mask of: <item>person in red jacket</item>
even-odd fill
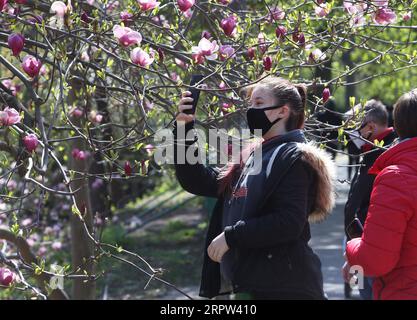
[[[367,173],[376,175],[362,237],[353,239],[347,243],[346,251],[347,265],[344,269],[344,276],[348,277],[349,266],[356,265],[362,267],[365,276],[376,277],[373,284],[374,299],[382,300],[417,299],[417,158],[417,88],[400,97],[394,108],[394,126],[400,141],[382,154]]]

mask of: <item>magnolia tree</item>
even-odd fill
[[[230,135],[244,127],[244,102],[239,89],[272,74],[306,84],[309,89],[307,132],[313,138],[321,132],[337,131],[342,144],[347,142],[343,131],[355,125],[358,115],[353,113],[338,126],[317,123],[316,115],[326,109],[326,101],[335,97],[345,111],[361,100],[377,95],[392,102],[397,95],[412,85],[416,57],[413,18],[414,1],[288,1],[174,0],[66,1],[0,0],[0,238],[3,244],[0,254],[0,284],[4,287],[25,292],[29,297],[57,299],[95,299],[95,281],[107,270],[97,270],[97,262],[104,257],[127,262],[150,280],[166,282],[158,269],[147,263],[138,253],[130,252],[112,243],[104,243],[100,237],[102,229],[113,223],[112,210],[121,197],[122,185],[144,184],[173,168],[158,165],[153,159],[155,134],[173,124],[181,91],[188,88],[189,76],[194,73],[203,74],[202,98],[198,110],[197,124],[203,128],[226,128]],[[61,269],[53,268],[55,253],[65,249],[71,252],[71,261],[66,261]],[[72,283],[72,293],[67,293],[57,279]]]

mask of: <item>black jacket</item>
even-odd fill
[[[298,293],[309,296],[313,299],[323,299],[324,295],[320,261],[308,245],[310,238],[309,216],[317,207],[317,196],[319,175],[305,159],[299,146],[305,142],[303,134],[298,131],[267,141],[262,147],[263,158],[270,157],[272,152],[281,145],[285,144],[279,151],[270,171],[269,177],[258,192],[251,193],[252,182],[248,182],[248,195],[241,219],[231,226],[222,229],[222,212],[226,198],[218,194],[219,184],[218,176],[219,169],[206,166],[202,164],[175,164],[176,175],[181,186],[189,192],[198,195],[218,198],[209,223],[205,245],[206,249],[214,238],[223,231],[230,249],[236,253],[232,282],[234,292],[266,292],[296,295]],[[222,293],[221,286],[220,264],[210,260],[205,249],[200,291],[201,296],[211,298]],[[187,131],[193,127],[188,125]],[[191,143],[186,143],[188,148]]]
[[[356,216],[361,222],[364,226],[368,210],[374,179],[375,181],[375,175],[368,174],[368,171],[377,159],[385,150],[378,148],[373,148],[370,152],[365,154],[360,162],[355,174],[351,182],[351,186],[349,191],[347,203],[346,203],[344,212],[345,224],[345,230]],[[397,137],[396,132],[392,131],[382,139],[385,147],[389,146]],[[350,240],[350,236],[346,233],[348,240]]]

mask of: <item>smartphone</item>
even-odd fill
[[[192,109],[188,109],[183,111],[184,113],[189,114],[195,114],[196,108],[198,101],[200,93],[200,90],[195,88],[189,88],[189,92],[190,91],[192,95],[190,96],[193,98],[192,105],[193,106]],[[204,76],[199,74],[194,74],[196,75],[192,75],[190,82],[190,86],[193,86],[204,78]]]
[[[362,224],[360,220],[357,218],[355,218],[348,226],[346,229],[346,232],[347,234],[351,239],[361,237],[364,229]]]

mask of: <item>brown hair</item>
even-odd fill
[[[290,109],[290,115],[286,123],[286,130],[289,131],[303,128],[305,119],[305,111],[307,94],[307,90],[305,86],[301,84],[294,84],[288,80],[278,77],[269,75],[258,82],[250,85],[240,90],[246,94],[246,100],[250,98],[255,87],[260,85],[270,89],[273,95],[277,99],[277,104],[282,106],[287,105]]]
[[[393,116],[394,120],[394,126],[397,133],[400,138],[401,139],[417,137],[417,89],[414,90],[402,95],[398,100],[394,106]]]
[[[303,128],[305,119],[305,108],[306,104],[307,90],[305,86],[301,84],[295,84],[285,79],[269,75],[268,76],[257,82],[245,87],[241,90],[245,95],[245,101],[250,98],[255,87],[261,85],[271,90],[273,95],[277,101],[277,105],[283,106],[286,105],[290,108],[290,115],[287,120],[286,125],[286,130],[289,131]],[[256,143],[243,150],[240,156],[240,164],[235,164],[230,162],[224,167],[222,169],[219,175],[219,194],[230,194],[232,190],[232,184],[235,179],[240,173],[252,149],[256,147]]]

